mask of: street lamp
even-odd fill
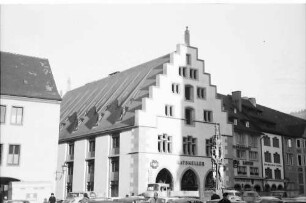
[[[56,171],[56,178],[54,179],[59,180],[60,180],[65,172],[66,170],[67,167],[68,169],[68,164],[66,162],[61,166],[62,170],[63,171]],[[60,177],[57,176],[60,175]]]

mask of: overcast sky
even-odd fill
[[[68,78],[71,78],[72,89],[99,79],[115,71],[121,71],[174,51],[177,43],[183,43],[183,35],[185,26],[189,26],[191,37],[191,46],[198,47],[199,53],[199,58],[205,60],[206,72],[211,74],[213,84],[217,86],[218,93],[229,94],[233,91],[242,90],[242,96],[255,97],[258,103],[288,113],[306,108],[305,54],[305,40],[306,8],[305,4],[174,4],[121,4],[33,5],[7,5],[1,6],[1,51],[5,51],[20,54],[48,58],[59,90],[66,91]]]

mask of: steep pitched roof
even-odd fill
[[[1,95],[19,96],[24,97],[36,98],[52,100],[62,100],[58,92],[48,60],[39,58],[4,52],[1,52]]]
[[[305,136],[306,130],[306,120],[299,118],[293,116],[258,104],[257,103],[255,107],[248,99],[241,98],[242,106],[242,112],[237,112],[237,114],[233,114],[233,110],[235,106],[234,102],[231,95],[227,95],[227,96],[218,93],[218,97],[222,99],[226,110],[228,111],[229,118],[233,117],[242,120],[250,120],[251,125],[249,130],[253,130],[259,132],[259,131],[292,137],[300,138],[299,137]],[[245,126],[239,126],[239,122],[235,128],[236,130],[249,131]]]
[[[134,125],[135,118],[135,110],[142,109],[142,98],[149,96],[149,87],[156,84],[156,76],[163,73],[163,64],[170,62],[170,56],[169,54],[148,62],[118,73],[113,74],[105,78],[88,84],[68,92],[64,96],[61,105],[61,120],[60,141],[92,134],[104,132],[111,130],[132,126]]]

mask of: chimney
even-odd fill
[[[232,98],[236,107],[240,113],[242,110],[242,106],[241,95],[241,91],[236,91],[232,92]]]
[[[188,26],[186,26],[186,28],[184,36],[185,41],[185,45],[190,46],[190,34],[188,28]]]
[[[67,82],[66,93],[71,90],[71,81],[70,77],[68,77]]]
[[[256,99],[254,98],[249,98],[248,100],[251,102],[254,107],[256,107]]]

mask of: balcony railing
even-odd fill
[[[111,181],[118,181],[119,179],[119,172],[111,172],[111,178],[110,176]]]
[[[74,154],[68,154],[67,157],[67,161],[73,161],[74,159]]]

